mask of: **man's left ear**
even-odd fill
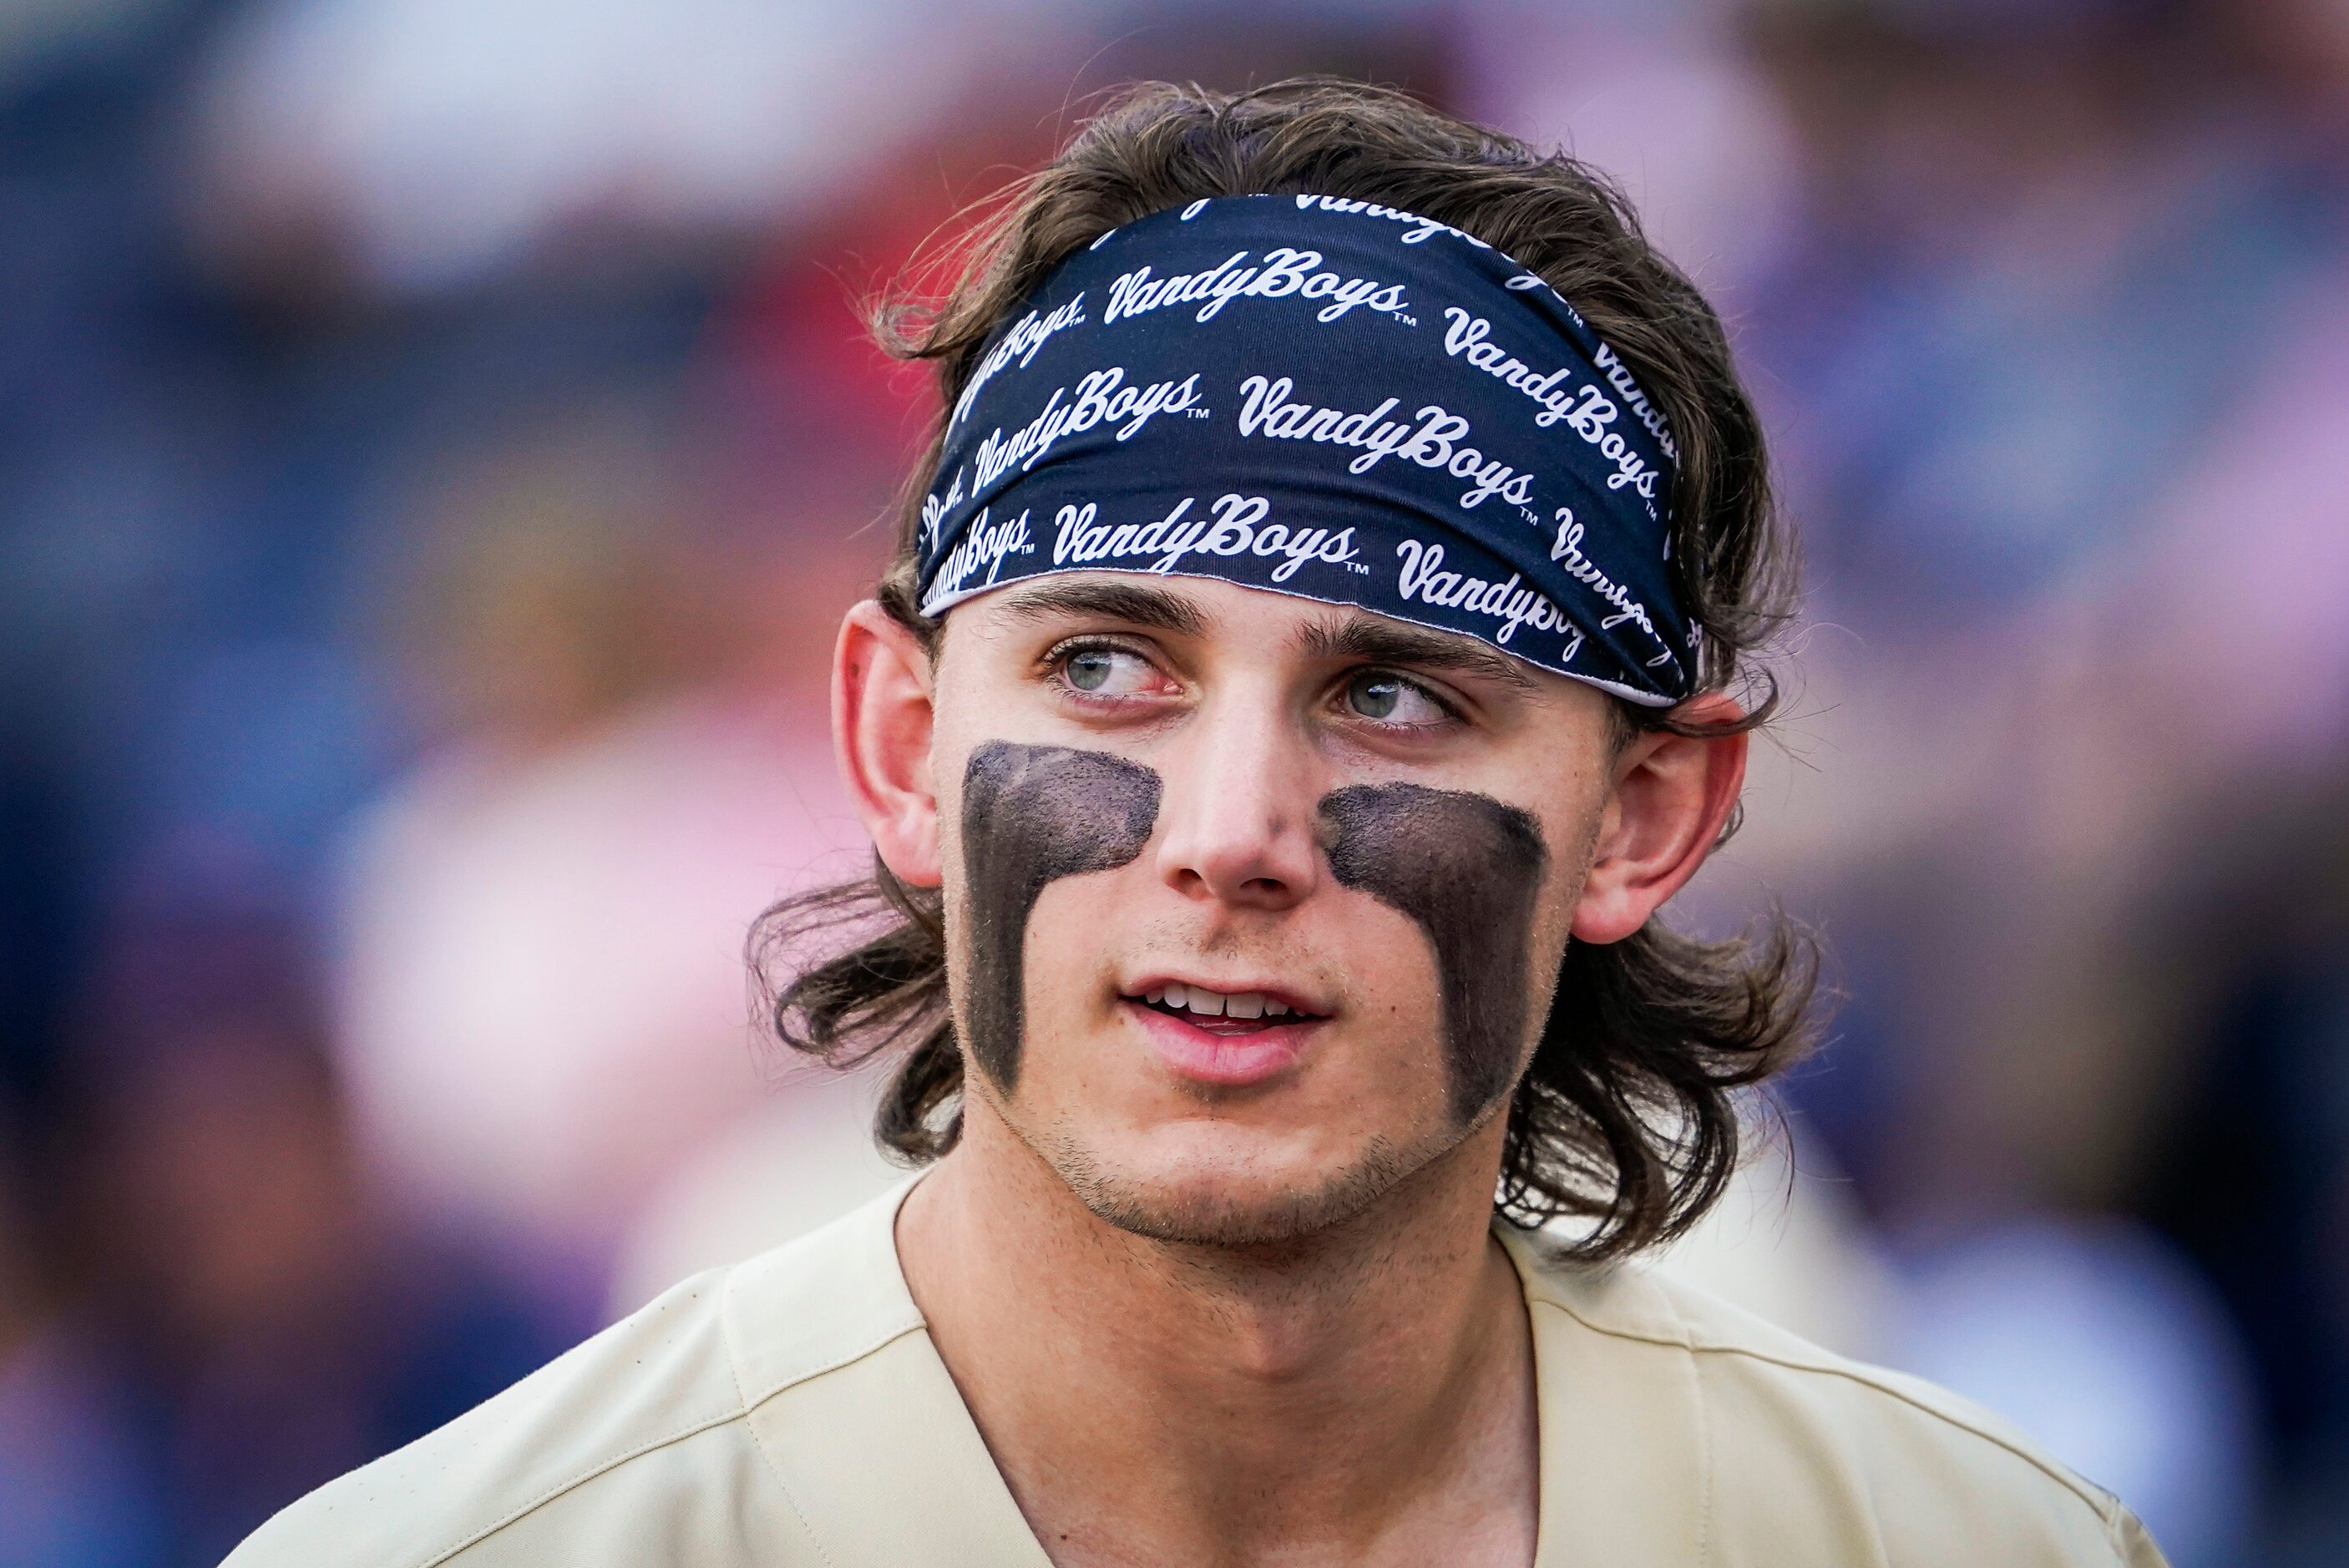
[[[1624,749],[1615,763],[1613,789],[1603,813],[1591,864],[1574,913],[1572,934],[1576,941],[1607,944],[1631,935],[1693,875],[1715,845],[1743,788],[1749,738],[1744,732],[1699,740],[1662,731],[1641,731]],[[1724,694],[1709,694],[1683,705],[1675,717],[1703,725],[1731,723],[1744,716],[1738,703]]]

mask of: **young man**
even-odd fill
[[[839,939],[777,998],[785,1038],[834,1060],[903,1047],[880,1132],[929,1170],[907,1188],[793,1246],[688,1283],[457,1423],[295,1505],[242,1550],[237,1563],[1288,1564],[2153,1564],[2161,1559],[2129,1513],[1981,1413],[1917,1381],[1848,1363],[1618,1261],[1692,1220],[1734,1161],[1733,1089],[1769,1073],[1799,1042],[1804,986],[1790,943],[1705,945],[1655,919],[1731,825],[1744,770],[1745,656],[1780,613],[1783,563],[1757,428],[1711,312],[1586,170],[1368,88],[1302,83],[1237,97],[1155,88],[1124,97],[1024,190],[962,281],[906,341],[941,366],[947,412],[884,589],[841,629],[833,687],[840,761],[878,853],[874,882],[777,913],[782,948]]]

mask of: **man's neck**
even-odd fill
[[[1408,1562],[1530,1562],[1538,1482],[1531,1342],[1516,1274],[1488,1233],[1494,1129],[1418,1173],[1368,1212],[1305,1243],[1247,1253],[1159,1243],[1105,1224],[985,1108],[973,1108],[963,1145],[909,1194],[896,1233],[908,1283],[937,1346],[1030,1522],[1056,1563]]]

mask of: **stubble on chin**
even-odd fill
[[[1235,1252],[1280,1251],[1308,1245],[1365,1216],[1457,1144],[1455,1140],[1408,1150],[1374,1135],[1351,1162],[1309,1182],[1284,1184],[1267,1193],[1243,1179],[1219,1182],[1211,1172],[1172,1181],[1123,1171],[1067,1129],[1027,1130],[1007,1118],[1014,1131],[1097,1220],[1136,1237],[1171,1246]]]

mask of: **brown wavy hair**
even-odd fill
[[[1774,501],[1760,423],[1734,370],[1721,320],[1693,285],[1647,242],[1621,193],[1591,168],[1437,111],[1399,91],[1315,77],[1232,95],[1165,83],[1133,86],[1113,95],[1050,162],[985,207],[928,270],[936,287],[902,293],[875,310],[878,335],[895,355],[936,365],[946,408],[953,407],[989,338],[1059,263],[1113,227],[1206,197],[1313,193],[1375,201],[1446,222],[1492,244],[1554,284],[1619,354],[1668,418],[1682,449],[1673,509],[1675,586],[1702,631],[1697,689],[1739,694],[1747,717],[1713,727],[1619,702],[1621,735],[1654,727],[1698,737],[1758,727],[1777,707],[1777,687],[1754,656],[1792,613],[1795,553]],[[1655,920],[1613,944],[1570,944],[1539,1044],[1511,1102],[1495,1208],[1522,1226],[1571,1219],[1572,1250],[1594,1262],[1666,1241],[1690,1227],[1719,1194],[1735,1165],[1741,1133],[1734,1091],[1767,1078],[1804,1047],[1817,962],[1809,937],[1777,913],[1744,937],[1704,942]],[[964,1065],[948,1008],[939,895],[902,882],[877,861],[870,878],[786,900],[761,917],[751,941],[772,1026],[786,1047],[839,1067],[903,1050],[877,1116],[878,1142],[907,1164],[937,1159],[959,1136]],[[916,523],[944,436],[940,428],[899,500],[895,554],[875,595],[888,613],[934,649],[943,629],[916,611]]]

